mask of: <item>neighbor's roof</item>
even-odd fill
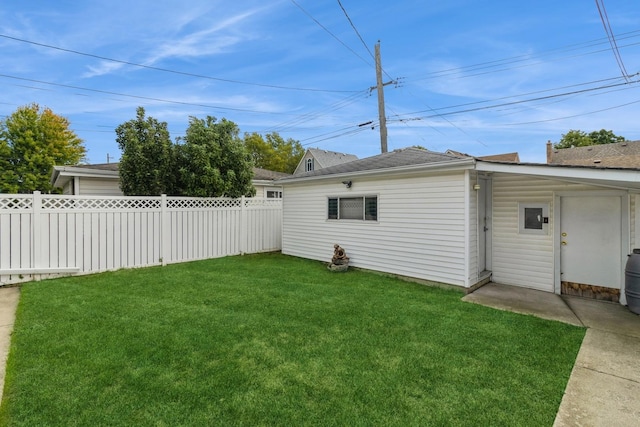
[[[52,185],[58,187],[62,187],[75,176],[102,178],[105,179],[119,179],[119,163],[104,163],[102,164],[91,164],[67,166],[54,166],[50,180]],[[254,177],[253,180],[258,181],[273,181],[280,178],[291,176],[289,174],[258,168],[253,168]]]
[[[272,181],[281,178],[285,177],[290,176],[290,174],[279,172],[254,167],[253,170],[254,176],[254,180],[268,181]]]
[[[625,142],[559,149],[552,149],[551,155],[550,164],[563,165],[571,165],[588,166],[602,168],[640,168],[640,141],[625,141]]]
[[[346,175],[355,173],[360,174],[366,172],[377,172],[385,170],[393,171],[414,166],[421,166],[441,164],[473,164],[474,159],[471,157],[462,157],[412,147],[393,151],[324,168],[298,174],[278,180],[283,183],[333,175]]]
[[[104,164],[81,165],[63,166],[57,165],[53,167],[50,183],[55,187],[62,187],[75,176],[90,177],[108,179],[118,179],[119,175],[118,171],[119,163],[103,163]]]
[[[325,168],[352,161],[359,160],[357,156],[352,154],[348,154],[325,150],[319,149],[311,148],[307,150],[313,155],[313,156],[317,163],[323,168]]]

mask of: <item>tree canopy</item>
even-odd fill
[[[152,117],[145,117],[145,110],[142,106],[136,109],[136,118],[119,125],[116,129],[116,140],[122,152],[119,166],[120,184],[121,189],[124,194],[141,196],[148,195],[173,194],[175,189],[174,147],[171,141],[166,122],[160,122]]]
[[[206,119],[190,118],[186,135],[172,144],[166,122],[161,122],[152,117],[147,117],[144,108],[138,107],[135,119],[123,123],[116,129],[117,141],[122,151],[119,169],[121,190],[127,195],[158,195],[163,194],[194,197],[217,197],[221,196],[236,197],[256,194],[252,184],[253,168],[250,156],[239,137],[239,130],[236,124],[225,119],[218,122],[215,117],[207,116]]]
[[[579,130],[571,130],[565,134],[563,134],[560,141],[554,144],[554,148],[558,149],[596,145],[614,143],[626,141],[625,137],[616,135],[610,130],[601,129],[601,130],[592,132],[587,134],[586,132]]]
[[[0,193],[29,193],[36,190],[47,193],[55,191],[51,184],[50,180],[54,165],[70,165],[77,164],[84,160],[86,151],[82,140],[69,128],[70,124],[67,119],[54,113],[50,108],[42,108],[36,103],[20,107],[13,113],[0,121]]]
[[[207,116],[206,119],[190,118],[190,123],[184,138],[184,143],[178,147],[178,161],[180,191],[183,195],[195,197],[218,197],[223,196],[232,197],[251,196],[256,193],[252,183],[253,173],[251,157],[240,140],[238,127],[234,122],[224,119],[218,122],[215,117]]]
[[[304,149],[298,141],[291,139],[284,140],[276,131],[263,136],[257,133],[245,133],[244,138],[244,145],[251,155],[255,166],[260,168],[287,173],[293,173],[304,154]]]

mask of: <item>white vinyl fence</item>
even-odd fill
[[[0,285],[60,275],[97,272],[124,268],[149,266],[242,254],[281,250],[282,199],[242,198],[124,197],[44,195],[36,192],[32,194],[0,194]]]

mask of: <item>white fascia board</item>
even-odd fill
[[[53,167],[58,171],[60,176],[74,176],[89,177],[104,178],[108,178],[119,179],[119,172],[117,171],[96,169],[82,168],[73,167],[67,166],[60,167],[60,166]]]
[[[413,174],[421,172],[433,172],[441,170],[452,171],[474,169],[475,159],[471,158],[466,158],[457,160],[405,166],[379,169],[320,175],[308,177],[292,178],[274,181],[280,185],[284,185],[296,183],[308,183],[324,180],[332,180],[346,178],[354,179],[360,177],[395,175],[404,175]]]
[[[599,181],[612,183],[629,184],[636,188],[640,183],[640,170],[628,169],[603,169],[572,167],[537,165],[507,164],[484,162],[479,161],[476,165],[476,170],[486,172],[496,172],[538,176],[548,178],[555,178],[563,180],[580,180],[596,182]]]
[[[74,177],[86,177],[112,179],[119,179],[119,172],[117,171],[95,169],[81,168],[70,166],[54,166],[54,167],[50,181],[54,187],[62,187]]]

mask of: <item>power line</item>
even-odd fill
[[[247,109],[234,108],[187,102],[182,101],[168,100],[159,98],[142,96],[88,88],[64,84],[58,83],[48,82],[40,80],[24,78],[10,75],[0,74],[0,77],[17,80],[47,85],[91,92],[112,95],[149,101],[153,101],[174,104],[200,107],[219,110],[223,110],[254,113],[280,115],[292,115],[287,113],[271,112]]]
[[[506,106],[522,104],[524,103],[549,99],[584,93],[602,89],[606,89],[614,87],[618,87],[631,84],[632,83],[637,83],[640,81],[632,81],[628,83],[626,81],[621,83],[606,85],[563,93],[528,99],[520,100],[498,104],[486,106],[471,108],[460,110],[436,114],[428,116],[417,117],[413,119],[423,119],[435,117],[441,117],[445,115],[451,115],[497,108]],[[440,110],[453,107],[438,108],[435,110]],[[416,113],[407,113],[411,115]],[[487,102],[486,100],[481,102]]]
[[[488,103],[507,99],[518,98],[524,96],[532,95],[566,89],[584,86],[599,83],[620,80],[620,77],[616,77],[612,78],[602,79],[581,83],[554,88],[535,91],[514,95],[511,95],[487,100],[477,101],[445,107],[436,108],[435,111],[438,111],[468,106]],[[422,110],[408,113],[404,115],[425,113],[432,110]],[[622,82],[621,84],[609,86],[602,86],[602,88],[614,87],[627,84]],[[574,92],[569,92],[568,94],[580,93],[583,91],[576,91]],[[536,98],[533,100],[546,99],[546,96],[541,98]],[[507,106],[511,104],[503,104]]]
[[[337,0],[338,3],[343,12],[351,26],[362,43],[363,45],[370,55],[372,59],[375,59],[374,55],[368,47],[349,16],[347,12],[343,6],[340,0]]]
[[[628,83],[629,81],[628,74],[625,67],[616,42],[615,37],[611,28],[610,23],[604,4],[604,0],[595,0],[598,11],[602,22],[613,53],[617,63],[623,76]]]
[[[537,55],[521,55],[457,67],[430,72],[422,77],[407,77],[411,81],[419,81],[461,74],[467,71],[469,72],[483,70],[490,70],[497,67],[526,62],[552,55],[555,53],[561,53],[574,51],[609,43],[606,38],[601,38],[580,43],[573,44],[541,52]],[[541,62],[536,62],[512,67],[506,67],[495,70],[479,73],[460,76],[459,78],[469,77],[487,74],[492,72],[503,71],[536,65]],[[575,55],[565,56],[556,59],[574,58],[580,56],[595,54],[611,50],[609,49],[602,49]],[[638,37],[640,30],[622,33],[618,40],[623,40]],[[623,47],[628,47],[640,44],[636,42],[620,46]]]
[[[98,59],[122,64],[157,71],[192,77],[217,81],[228,83],[238,84],[277,89],[297,91],[319,92],[338,93],[350,93],[358,91],[342,90],[333,90],[309,88],[292,87],[257,83],[214,77],[192,73],[174,70],[131,62],[78,51],[26,40],[2,34],[0,34],[0,37],[16,41],[46,48],[74,54]]]
[[[505,126],[512,126],[532,124],[542,123],[562,120],[594,114],[615,109],[624,107],[635,104],[640,103],[640,100],[627,103],[593,111],[588,112],[574,115],[542,120],[526,122],[517,123],[505,124]]]
[[[363,58],[345,43],[328,29],[323,25],[316,19],[307,11],[294,0],[290,1],[296,6],[311,19],[326,32],[330,35],[347,49],[369,66],[372,66],[372,64]]]

